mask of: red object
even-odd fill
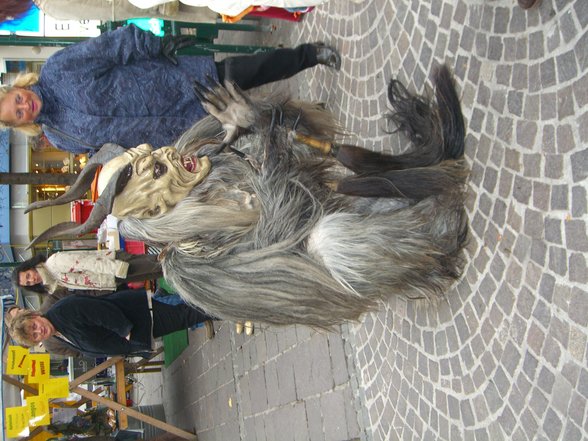
[[[94,206],[93,202],[89,200],[81,200],[72,202],[71,209],[71,220],[75,222],[80,224],[85,222],[89,217]]]
[[[76,223],[81,224],[85,222],[89,217],[94,206],[94,203],[90,200],[79,200],[71,203],[71,220]],[[98,229],[94,229],[91,233],[96,233]]]
[[[130,254],[145,254],[146,249],[144,243],[140,241],[126,240],[125,241],[125,245],[124,247],[126,252]]]
[[[146,250],[146,247],[144,243],[145,242],[129,240],[125,240],[124,247],[126,252],[130,254],[145,254]],[[129,288],[134,289],[140,289],[145,287],[145,282],[132,282],[127,284]]]
[[[304,13],[294,12],[290,12],[282,8],[274,7],[270,7],[262,11],[258,11],[254,10],[247,15],[269,18],[273,18],[297,22],[301,21]],[[313,9],[308,8],[310,9],[308,12]]]

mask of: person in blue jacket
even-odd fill
[[[230,57],[216,63],[211,56],[174,56],[177,50],[193,44],[193,40],[185,36],[160,38],[133,25],[129,25],[63,49],[48,58],[39,75],[27,74],[17,79],[12,86],[0,86],[0,126],[17,128],[28,134],[44,132],[49,141],[58,148],[76,153],[91,153],[110,141],[129,149],[145,142],[156,148],[171,144],[187,129],[206,114],[193,88],[194,82],[231,80],[244,90],[289,77],[307,68],[320,64],[339,69],[341,61],[339,54],[332,48],[321,43],[303,44],[293,49],[280,49],[249,56]]]

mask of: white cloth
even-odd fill
[[[328,0],[261,0],[257,3],[254,3],[250,0],[179,0],[185,5],[196,7],[207,7],[220,14],[231,16],[236,16],[246,9],[250,6],[268,6],[284,8],[303,7],[314,6],[323,3]],[[167,0],[129,0],[133,5],[142,9],[149,8],[169,2]]]
[[[171,20],[176,20],[188,22],[199,22],[214,23],[216,20],[216,14],[205,7],[197,9],[187,6],[181,7],[177,14],[171,15],[164,14],[162,8],[158,8],[157,5],[167,2],[163,1],[152,6],[138,7],[134,6],[126,0],[35,0],[35,4],[47,15],[56,19],[63,20],[124,20],[132,18],[150,17]]]
[[[71,289],[116,290],[116,278],[125,278],[128,271],[129,263],[115,259],[115,252],[108,250],[84,251],[58,252],[49,257],[45,263],[40,265],[36,268],[49,292],[53,292],[60,286]]]

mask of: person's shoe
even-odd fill
[[[526,10],[527,9],[529,9],[539,4],[540,0],[517,0],[519,7]]]
[[[242,334],[244,329],[243,323],[241,322],[237,322],[235,325],[235,332],[238,334]]]
[[[252,322],[250,321],[245,321],[244,324],[245,335],[250,336],[253,334],[254,330],[254,326]]]
[[[206,331],[206,335],[207,339],[211,339],[214,338],[215,334],[215,332],[213,322],[212,320],[207,320],[203,322],[204,327]]]
[[[322,64],[340,71],[341,65],[341,57],[337,50],[323,43],[314,43],[316,50],[316,55],[318,64]]]

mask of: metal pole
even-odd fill
[[[88,39],[84,37],[31,37],[12,34],[8,36],[0,36],[0,46],[35,46],[58,47],[68,46]]]

